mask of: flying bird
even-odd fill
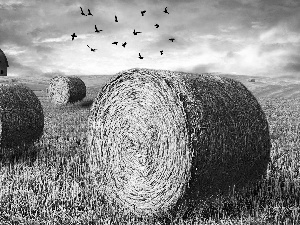
[[[145,58],[141,56],[139,52],[139,58],[141,59]]]
[[[144,13],[147,11],[145,10],[143,11],[141,11],[142,16],[144,16]]]
[[[163,50],[160,51],[161,55],[163,55]]]
[[[88,9],[88,15],[89,15],[93,16],[91,12],[90,13],[90,9]]]
[[[116,15],[115,18],[115,22],[118,22],[117,17]]]
[[[72,37],[72,42],[76,36],[77,37],[75,33],[74,33],[70,36]]]
[[[113,44],[117,45],[118,43],[119,42],[114,42],[111,44]]]
[[[86,16],[87,16],[83,11],[81,6],[80,8],[81,10],[81,15]]]
[[[95,26],[95,32],[99,33],[100,31],[104,31],[102,30],[98,30],[96,24]]]
[[[133,34],[136,35],[139,33],[143,33],[141,32],[136,32],[134,28]]]
[[[158,24],[153,25],[156,26],[157,29],[159,26]]]
[[[124,49],[127,43],[125,41],[122,45],[124,47]]]
[[[168,39],[173,42],[175,39],[173,38]]]
[[[88,45],[87,45],[91,50],[91,51],[96,52],[94,51],[98,49],[94,49],[92,48]]]
[[[164,8],[166,9],[162,12],[168,13],[169,14],[168,10],[167,12],[167,7]]]

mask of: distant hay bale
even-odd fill
[[[64,76],[56,76],[50,80],[50,83],[47,92],[50,98],[53,103],[61,105],[69,103],[73,103],[79,101],[81,101],[85,96],[86,98],[86,88],[85,84],[79,77],[71,76],[68,77]]]
[[[220,191],[228,192],[230,186],[242,187],[261,178],[266,171],[270,155],[270,141],[268,124],[264,113],[255,97],[240,82],[227,78],[204,74],[193,74],[163,70],[139,69],[131,69],[119,73],[108,83],[101,90],[93,103],[88,121],[89,164],[99,188],[107,200],[114,207],[144,217],[160,216],[181,209],[182,204],[191,204],[199,199],[204,199]]]
[[[12,148],[23,145],[31,144],[40,138],[43,132],[44,124],[44,118],[43,109],[41,104],[39,100],[32,90],[25,86],[21,84],[0,84],[0,146],[1,150],[0,153],[5,154],[8,148]]]
[[[250,82],[255,82],[257,81],[253,78],[248,80]]]

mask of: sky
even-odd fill
[[[7,76],[45,75],[53,74],[74,75],[112,75],[125,69],[136,68],[162,69],[197,73],[217,73],[260,76],[292,76],[300,79],[300,0],[294,0],[81,0],[0,0],[0,47],[7,56],[9,65]],[[80,6],[86,15],[89,8],[93,16],[82,16]],[[95,33],[95,25],[103,31]],[[133,29],[142,33],[133,36]],[[74,32],[77,36],[73,41],[71,36]],[[93,52],[87,45],[98,50]],[[166,6],[169,14],[163,12]],[[114,22],[116,14],[119,22]],[[159,24],[159,28],[155,28],[154,24]],[[139,52],[144,59],[139,59]],[[140,13],[146,9],[144,16]],[[112,45],[116,40],[118,45]],[[173,42],[168,39],[175,38]],[[127,43],[125,48],[121,45]]]

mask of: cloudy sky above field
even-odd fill
[[[291,75],[300,77],[300,0],[294,0],[81,0],[0,0],[0,47],[5,53],[9,61],[8,75],[16,76],[30,74],[44,74],[59,73],[67,75],[109,75],[127,69],[135,67],[175,70],[194,72],[216,72],[237,74],[279,76]],[[89,8],[94,16],[81,16],[80,6],[87,15]],[[78,37],[72,42],[71,35],[75,32]],[[104,32],[95,33],[95,25]],[[133,29],[143,32],[137,35],[133,35]],[[163,13],[164,7],[168,7],[169,14]],[[87,45],[98,50],[92,52]],[[141,15],[141,10],[146,10],[145,16]],[[127,42],[126,48],[122,47],[123,42]],[[140,52],[144,59],[137,58]],[[112,45],[113,41],[118,41],[118,45]],[[116,14],[119,22],[114,22]],[[176,38],[173,43],[168,38]],[[155,28],[156,22],[161,27]],[[164,54],[159,54],[162,49]]]

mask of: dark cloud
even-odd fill
[[[200,64],[194,67],[193,68],[190,72],[195,73],[206,73],[211,72],[211,69],[213,65],[211,64],[206,64],[202,65],[204,64]]]
[[[14,28],[2,27],[0,25],[0,45],[13,44],[20,46],[26,46],[31,45],[32,42],[31,41],[26,35],[27,34],[22,34],[14,30]]]
[[[282,8],[290,9],[294,9],[298,7],[300,7],[300,2],[297,0],[284,0],[286,1],[278,0],[260,0],[260,6],[263,6],[267,8],[275,7]]]
[[[34,48],[37,52],[38,53],[46,53],[48,54],[54,50],[54,48],[49,46],[43,45],[35,45]]]
[[[45,39],[52,38],[57,38],[65,34],[66,34],[66,32],[71,33],[71,31],[66,30],[66,31],[62,28],[57,28],[57,26],[55,25],[46,25],[42,26],[39,26],[35,28],[27,33],[28,38],[30,38],[32,44],[33,41],[41,41]]]
[[[254,8],[254,7],[249,0],[249,2],[245,2],[237,0],[232,0],[228,1],[217,1],[218,3],[216,5],[217,8],[221,8],[222,10],[226,9],[232,11],[245,9]]]
[[[36,27],[38,28],[35,28],[31,31],[28,32],[27,35],[31,35],[32,37],[36,37],[40,36],[40,34],[44,32],[45,29],[40,27]]]
[[[10,56],[7,56],[9,64],[8,70],[8,74],[11,72],[15,72],[19,74],[24,77],[29,76],[35,75],[39,75],[43,72],[38,68],[38,64],[36,67],[25,66],[27,65],[22,64],[22,60],[19,58],[14,57]]]
[[[288,59],[288,61],[286,65],[284,67],[285,70],[289,72],[300,72],[300,55],[291,55]]]
[[[19,3],[21,4],[0,4],[0,45],[11,44],[15,44],[20,46],[29,45],[30,45],[31,41],[28,37],[24,31],[28,26],[28,25],[32,23],[28,20],[28,15],[30,15],[28,5],[23,4]]]
[[[289,72],[300,72],[300,61],[297,63],[287,63],[285,67],[284,65],[284,69]]]
[[[226,54],[227,59],[228,58],[234,58],[236,55],[234,52],[230,51]]]
[[[262,13],[259,19],[269,25],[269,27],[275,26],[282,22],[285,23],[289,23],[290,18],[295,17],[293,16],[299,14],[300,10],[300,1],[296,0],[288,0],[284,1],[280,0],[261,0],[258,6],[258,10]],[[298,19],[299,21],[299,15],[298,17],[297,15]]]
[[[163,3],[167,2],[165,3],[174,4],[184,4],[188,3],[195,2],[195,0],[157,0],[157,2]]]
[[[299,33],[300,31],[300,7],[298,7],[298,9],[297,13],[288,15],[286,19],[284,21],[284,25],[290,30],[288,31],[297,32]]]
[[[5,4],[0,4],[0,11],[3,10],[18,10],[24,7],[24,3],[14,3],[9,5]]]

